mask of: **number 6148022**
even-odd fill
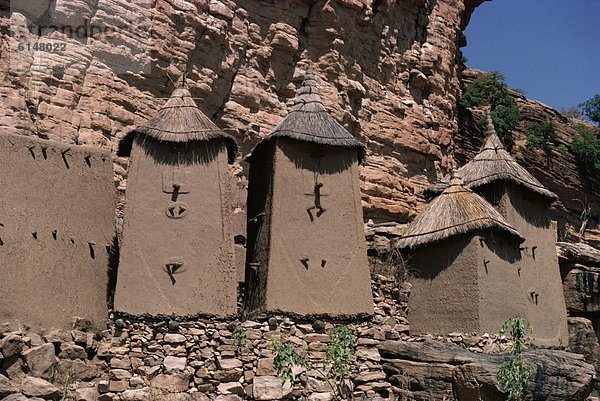
[[[29,51],[33,50],[34,51],[57,52],[61,52],[66,50],[66,43],[39,43],[37,42],[32,44],[28,42],[26,43],[19,43],[17,47],[18,51],[25,51],[25,50]]]

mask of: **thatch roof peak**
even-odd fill
[[[533,192],[538,194],[551,201],[557,200],[557,196],[546,188],[532,175],[513,158],[505,149],[500,139],[495,130],[489,113],[486,114],[487,126],[485,131],[486,135],[479,153],[469,162],[456,171],[463,179],[466,185],[471,189],[475,189],[483,185],[498,181],[510,181]],[[440,193],[447,187],[450,180],[450,175],[446,175],[443,179],[432,185],[425,190],[425,195],[431,197]]]
[[[314,143],[326,146],[356,148],[360,164],[366,152],[365,146],[334,119],[326,110],[319,95],[319,91],[312,64],[309,62],[297,99],[287,115],[273,130],[268,136],[258,143],[247,158],[251,163],[254,156],[260,153],[267,142],[279,137],[285,137],[304,142]]]
[[[181,143],[189,143],[221,139],[225,141],[228,152],[228,160],[232,164],[237,153],[237,145],[234,138],[221,130],[199,109],[187,88],[181,87],[174,90],[167,102],[158,110],[154,116],[121,139],[117,155],[122,156],[129,156],[134,137],[138,134],[152,138],[160,142]]]
[[[475,193],[466,186],[458,175],[454,174],[446,189],[425,208],[408,226],[403,237],[397,241],[396,247],[401,249],[419,246],[475,231],[491,229],[506,233],[522,243],[526,239],[504,219],[496,209],[479,195]]]

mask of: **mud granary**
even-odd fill
[[[526,317],[535,329],[535,341],[538,345],[555,346],[567,344],[568,340],[566,311],[556,250],[556,227],[550,217],[550,206],[557,199],[556,195],[547,189],[515,160],[505,149],[493,126],[490,116],[487,115],[486,137],[480,151],[473,160],[457,170],[457,174],[463,179],[466,185],[481,195],[496,208],[509,224],[525,237],[525,242],[520,246],[521,259],[516,263],[524,279],[528,307]],[[427,189],[426,194],[433,197],[449,185],[451,177],[447,177]]]
[[[108,262],[115,232],[115,191],[113,181],[112,158],[109,152],[94,148],[61,144],[36,138],[1,133],[0,138],[0,258],[1,265],[0,320],[37,329],[53,327],[71,328],[71,316],[85,316],[96,330],[104,329],[107,321]]]
[[[309,66],[297,100],[287,116],[252,151],[248,159],[250,166],[247,209],[248,213],[248,230],[245,309],[251,316],[261,312],[282,312],[303,315],[324,315],[335,316],[368,315],[373,312],[373,306],[363,224],[358,167],[365,154],[365,147],[330,116],[321,102],[312,66]]]
[[[125,136],[119,144],[119,155],[131,156],[124,214],[123,237],[114,304],[115,311],[131,314],[172,315],[206,315],[225,316],[235,314],[237,289],[233,252],[228,164],[235,158],[237,146],[233,138],[221,131],[197,106],[186,88],[175,89],[170,98],[154,117]]]
[[[413,285],[409,302],[409,318],[412,333],[447,334],[451,332],[472,332],[480,334],[498,332],[505,320],[511,317],[525,315],[527,307],[524,291],[524,281],[516,263],[520,258],[519,246],[525,239],[484,199],[466,187],[456,174],[445,190],[427,206],[425,210],[409,225],[404,236],[395,244],[416,271],[410,281]]]

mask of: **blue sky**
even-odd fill
[[[474,12],[464,33],[467,38],[467,46],[462,49],[468,67],[486,71],[498,70],[506,76],[507,85],[511,88],[523,88],[526,92],[526,96],[556,108],[574,106],[600,93],[600,0],[494,0],[482,3]]]

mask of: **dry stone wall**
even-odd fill
[[[311,400],[330,398],[330,390],[316,371],[301,372],[295,387],[283,386],[273,367],[273,353],[269,346],[273,341],[288,342],[299,347],[304,340],[308,345],[307,359],[317,364],[322,361],[331,329],[345,323],[319,320],[309,322],[278,316],[264,316],[254,321],[241,322],[245,336],[244,343],[237,342],[233,333],[239,322],[231,320],[156,321],[131,319],[115,316],[108,329],[99,334],[88,331],[84,321],[74,320],[72,330],[56,330],[40,335],[27,330],[11,331],[6,324],[0,329],[0,397],[23,395],[56,398],[66,391],[77,400],[142,400],[153,399],[237,401],[250,394],[257,400],[307,397]],[[410,285],[396,286],[394,278],[375,275],[372,284],[376,313],[371,320],[346,324],[358,337],[358,353],[351,361],[355,395],[388,398],[393,390],[382,371],[376,346],[386,340],[409,340],[406,307]]]

